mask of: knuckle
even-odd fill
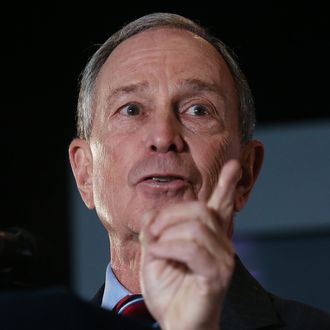
[[[195,242],[192,242],[192,243],[189,249],[188,250],[188,256],[189,260],[194,260],[199,253],[200,253],[200,249],[199,245]]]
[[[203,233],[205,229],[205,225],[200,222],[194,222],[191,228],[193,237],[197,237],[203,234]]]

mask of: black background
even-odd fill
[[[211,5],[204,1],[182,5],[178,2],[158,4],[140,2],[118,4],[116,8],[109,2],[105,4],[93,2],[79,5],[61,5],[56,3],[39,6],[15,3],[3,7],[1,11],[2,33],[1,70],[3,93],[1,100],[1,185],[2,191],[0,228],[20,226],[32,232],[38,241],[38,260],[30,281],[35,286],[56,285],[61,284],[70,286],[70,232],[68,172],[68,144],[75,133],[74,126],[78,76],[87,60],[101,43],[125,23],[144,14],[156,11],[167,11],[185,15],[199,22],[234,49],[241,65],[248,78],[255,98],[258,125],[274,125],[286,122],[321,120],[330,118],[328,101],[329,79],[329,12],[326,8],[326,2],[238,1],[217,2]]]

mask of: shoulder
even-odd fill
[[[284,299],[273,294],[269,294],[272,301],[275,309],[279,317],[285,326],[289,329],[311,329],[326,330],[330,330],[330,314],[324,311],[309,305],[294,300]]]

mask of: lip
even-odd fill
[[[180,174],[174,173],[150,173],[152,174],[147,174],[140,178],[137,183],[139,183],[137,184],[147,181],[159,182],[152,179],[154,178],[169,178],[169,182],[177,180],[186,181],[187,181],[185,177]],[[167,183],[165,182],[160,182],[163,183]]]
[[[129,171],[127,176],[128,184],[133,190],[136,189],[152,198],[156,196],[170,196],[179,195],[187,190],[195,192],[199,191],[202,181],[201,174],[190,157],[186,157],[175,154],[170,153],[166,154],[160,154],[144,157],[139,161],[136,162]],[[165,182],[159,182],[151,179],[154,177],[168,177],[173,179]]]
[[[154,174],[149,174],[142,177],[137,183],[137,185],[147,188],[149,188],[159,190],[177,190],[187,186],[188,184],[188,180],[184,176],[174,173],[152,173]],[[152,179],[154,178],[159,178],[170,179],[167,181],[159,181]]]

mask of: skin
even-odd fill
[[[149,309],[157,320],[159,320],[162,329],[179,329],[219,329],[222,305],[229,285],[234,266],[234,250],[227,233],[233,210],[233,203],[236,185],[240,177],[240,164],[235,160],[230,160],[223,167],[218,185],[206,205],[199,202],[173,205],[162,212],[154,212],[150,214],[140,235],[142,246],[142,268],[141,272],[142,284],[142,291]]]
[[[221,307],[234,266],[234,250],[231,242],[233,214],[243,208],[259,172],[263,156],[263,149],[260,142],[252,141],[245,146],[241,146],[238,119],[238,100],[230,71],[222,58],[209,43],[189,32],[175,29],[162,28],[145,31],[130,38],[119,45],[109,57],[99,73],[95,86],[94,119],[90,140],[73,139],[69,149],[70,161],[79,191],[87,207],[94,208],[109,234],[113,270],[120,282],[129,290],[134,293],[143,291],[149,308],[159,321],[164,329],[172,329],[176,311],[181,310],[181,329],[214,329],[218,327]],[[192,313],[193,309],[184,317],[183,307],[189,299],[194,302],[199,299],[203,307]],[[174,307],[169,307],[169,301],[175,301]]]

